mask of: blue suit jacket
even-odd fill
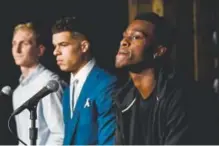
[[[70,113],[70,100],[69,91],[70,91],[69,87],[65,90],[63,100],[63,108],[64,116],[65,130],[64,145],[68,145],[72,144],[77,145],[87,145],[91,144],[93,145],[98,144],[102,145],[103,144],[114,144],[115,139],[114,135],[116,126],[115,112],[112,106],[112,97],[111,95],[115,86],[116,78],[107,73],[95,65],[89,74],[82,89],[79,97],[73,114],[73,118],[71,120]],[[89,102],[88,107],[85,103]]]

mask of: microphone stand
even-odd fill
[[[37,105],[33,105],[35,106],[32,106],[28,108],[30,112],[31,127],[29,128],[29,132],[30,144],[32,145],[36,145],[37,136],[38,132],[38,128],[37,130],[36,126],[37,112],[36,111]]]

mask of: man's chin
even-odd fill
[[[126,64],[116,63],[115,66],[116,68],[121,69],[126,67],[127,65]]]
[[[21,66],[22,64],[23,63],[16,62],[14,63],[18,66]]]
[[[23,62],[18,62],[20,61],[14,63],[18,66],[27,66],[27,64]]]
[[[135,64],[121,63],[116,63],[115,66],[117,69],[121,69],[133,72],[138,73],[145,69],[149,68],[153,68],[154,66],[151,64],[144,62],[140,62]]]
[[[64,72],[69,72],[71,71],[67,68],[62,66],[59,66],[60,70]]]
[[[116,58],[115,63],[115,67],[119,69],[126,68],[124,67],[128,66],[128,61],[126,60],[117,60]]]

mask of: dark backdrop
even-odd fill
[[[13,89],[17,86],[20,73],[19,68],[14,63],[11,53],[11,43],[13,27],[20,22],[33,21],[38,23],[44,31],[46,38],[45,42],[47,47],[46,53],[42,59],[42,63],[51,70],[59,74],[64,80],[69,81],[69,74],[61,72],[58,68],[55,61],[55,57],[52,55],[53,49],[51,42],[51,27],[55,20],[64,16],[72,16],[77,15],[85,18],[94,24],[93,32],[94,40],[94,54],[99,65],[111,72],[117,74],[115,75],[123,76],[123,72],[117,72],[114,67],[114,57],[117,50],[123,32],[128,22],[128,5],[126,0],[79,0],[63,1],[28,1],[14,1],[10,3],[0,2],[0,72],[0,86],[1,88],[6,85],[10,85]],[[0,103],[0,114],[1,118],[0,123],[1,128],[0,131],[0,144],[16,144],[13,138],[11,140],[11,136],[7,128],[7,119],[12,109],[11,98],[5,97],[1,97]]]
[[[26,21],[33,21],[38,23],[44,31],[46,38],[46,44],[47,48],[46,53],[42,59],[42,62],[45,66],[61,75],[64,79],[68,81],[68,73],[62,73],[58,68],[55,61],[55,57],[52,55],[53,47],[51,44],[51,27],[55,20],[61,17],[66,16],[73,16],[75,15],[83,17],[91,22],[94,26],[93,30],[94,42],[94,54],[99,64],[110,71],[115,72],[114,65],[114,57],[118,47],[123,31],[127,25],[128,21],[128,6],[127,1],[113,0],[73,0],[71,1],[52,1],[40,2],[31,2],[26,3],[21,1],[11,4],[1,4],[0,9],[1,16],[0,27],[0,38],[1,42],[0,49],[1,50],[0,57],[0,66],[1,70],[0,77],[0,85],[1,87],[7,84],[13,87],[13,88],[17,85],[17,81],[20,75],[19,68],[15,66],[14,61],[11,54],[11,42],[13,27],[18,23]]]

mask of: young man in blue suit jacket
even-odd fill
[[[65,91],[63,99],[63,106],[65,129],[64,145],[84,145],[93,144],[91,145],[100,144],[114,144],[114,134],[116,125],[115,120],[115,114],[112,105],[112,99],[111,95],[116,81],[116,78],[97,66],[95,60],[91,55],[89,35],[88,31],[86,29],[88,28],[87,24],[77,18],[73,17],[66,17],[56,21],[56,22],[52,29],[53,34],[52,39],[55,49],[53,53],[56,57],[57,63],[59,67],[62,71],[69,72],[71,73],[70,86]]]

